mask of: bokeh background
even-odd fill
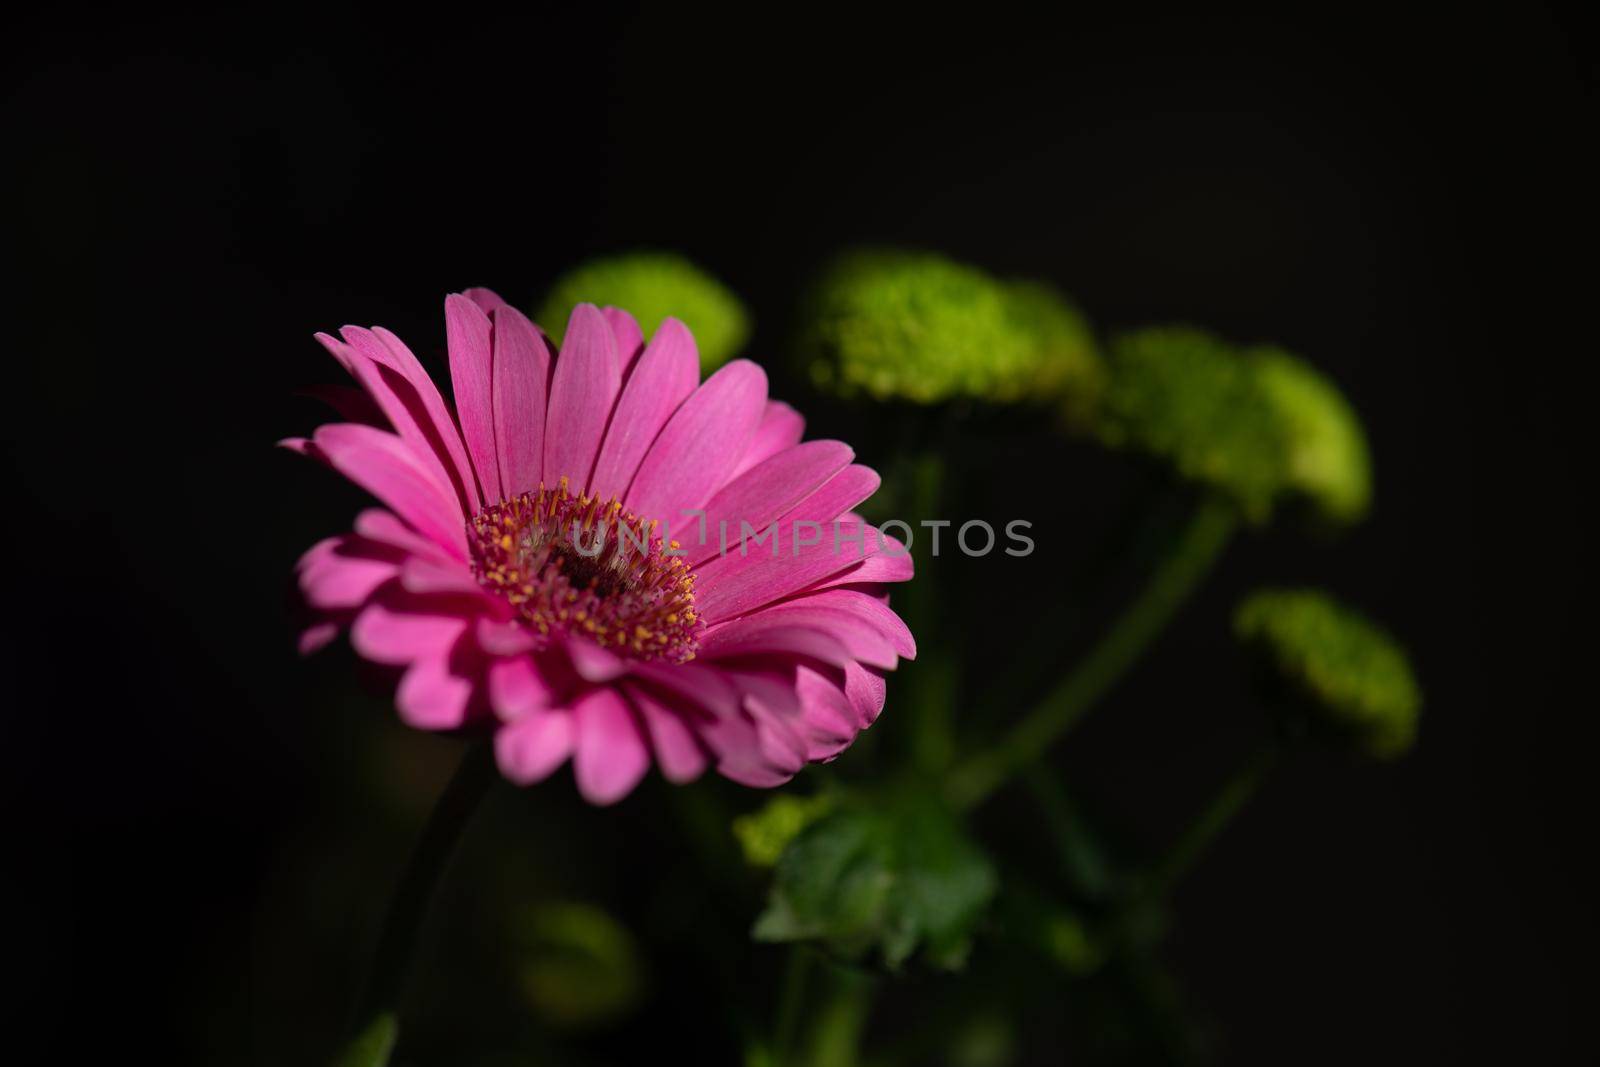
[[[939,249],[998,272],[1054,280],[1104,329],[1180,320],[1299,351],[1339,381],[1365,417],[1377,460],[1375,518],[1335,545],[1280,531],[1245,538],[1136,673],[1059,753],[1059,773],[1129,843],[1157,848],[1231,767],[1258,723],[1226,624],[1238,595],[1261,582],[1322,582],[1385,621],[1409,644],[1429,699],[1419,749],[1392,767],[1313,757],[1277,779],[1183,887],[1165,956],[1225,1062],[1455,1062],[1475,1053],[1563,1063],[1593,1041],[1592,827],[1582,646],[1586,399],[1574,376],[1590,359],[1592,329],[1574,325],[1589,285],[1593,51],[1566,9],[1529,4],[1424,15],[1343,7],[1283,13],[972,9],[947,16],[838,11],[441,10],[32,13],[5,45],[6,246],[16,265],[4,377],[8,532],[5,773],[10,947],[28,1021],[72,1061],[103,1045],[176,1063],[297,1063],[320,1056],[338,1029],[387,885],[455,757],[455,742],[409,735],[344,651],[303,662],[293,653],[288,572],[301,549],[346,524],[361,496],[271,445],[322,414],[294,390],[338,377],[309,334],[347,322],[386,324],[427,354],[442,348],[441,295],[486,284],[526,307],[558,273],[591,254],[640,246],[681,249],[746,298],[776,395],[808,401],[783,355],[798,287],[836,249],[867,240]],[[448,884],[419,987],[416,1063],[633,1062],[666,1046],[712,1063],[738,1056],[738,994],[763,1012],[781,953],[743,938],[759,898],[753,883],[708,896],[704,871],[738,857],[691,845],[682,820],[714,823],[751,801],[717,785],[690,801],[655,780],[615,810],[587,811],[561,778],[527,793],[497,793]],[[640,961],[626,1017],[587,1029],[534,1010],[517,938],[540,939],[530,905],[588,900],[627,928]],[[1041,556],[1081,570],[1123,526],[1139,477],[1115,456],[1062,445],[994,478],[993,511],[1036,520]],[[1080,638],[1096,604],[1039,604],[998,564],[966,608],[973,636],[1005,671],[1004,627],[1057,627]],[[1017,1063],[1050,1063],[1083,1052],[1073,1019],[1096,1008],[1045,984],[1027,1010],[1054,1022],[1018,1038]],[[984,976],[981,947],[968,985],[924,973],[875,1025],[888,1035],[917,1026],[915,1004],[1015,996]],[[851,414],[819,409],[814,426],[852,437]],[[896,744],[894,686],[873,744]]]

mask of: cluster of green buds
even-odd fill
[[[1337,526],[1363,519],[1371,502],[1371,467],[1362,425],[1336,386],[1303,360],[1274,347],[1238,348],[1202,330],[1182,326],[1137,330],[1118,337],[1110,346],[1108,383],[1096,423],[1100,438],[1108,445],[1136,450],[1169,464],[1180,477],[1228,496],[1251,521],[1265,521],[1279,504],[1304,503],[1321,520]]]
[[[1378,758],[1393,758],[1409,750],[1416,737],[1423,696],[1405,652],[1386,631],[1326,593],[1313,589],[1265,589],[1252,594],[1239,605],[1234,618],[1237,638],[1261,655],[1293,697],[1289,710]]]
[[[1049,283],[998,279],[975,267],[929,252],[871,249],[846,253],[823,271],[804,304],[797,347],[803,366],[817,387],[840,396],[928,404],[967,400],[996,403],[1033,402],[1053,405],[1068,415],[1068,424],[1113,447],[1139,452],[1170,466],[1179,477],[1225,495],[1252,521],[1263,522],[1281,505],[1303,505],[1327,525],[1359,522],[1371,504],[1371,469],[1362,424],[1337,387],[1308,363],[1278,348],[1241,348],[1199,329],[1161,326],[1115,337],[1102,359],[1085,318]]]
[[[1130,449],[1150,456],[1170,466],[1182,478],[1220,492],[1232,499],[1247,517],[1258,521],[1268,517],[1281,484],[1281,453],[1278,424],[1265,390],[1251,363],[1241,352],[1205,331],[1184,327],[1156,327],[1130,332],[1114,339],[1108,352],[1109,379],[1096,424],[1099,438],[1109,447]]]
[[[1273,412],[1283,445],[1281,473],[1284,491],[1309,505],[1316,515],[1333,525],[1350,525],[1364,518],[1370,507],[1372,490],[1371,463],[1364,429],[1352,406],[1332,382],[1304,361],[1278,348],[1258,348],[1249,353],[1255,372]]]
[[[800,358],[817,387],[847,397],[865,395],[875,400],[933,404],[962,399],[992,402],[1059,402],[1076,413],[1089,409],[1102,375],[1091,332],[1082,314],[1045,282],[1000,280],[977,268],[928,252],[867,249],[845,254],[826,268],[805,299],[798,348]]]
[[[702,372],[708,374],[737,355],[750,336],[751,320],[742,303],[726,286],[681,255],[667,252],[637,251],[589,260],[561,276],[546,294],[534,316],[559,344],[572,307],[584,302],[625,308],[635,316],[646,338],[651,337],[666,316],[678,318],[688,327],[697,342]]]

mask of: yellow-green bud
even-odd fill
[[[1070,422],[1079,426],[1089,419],[1105,385],[1105,368],[1086,318],[1055,286],[1043,281],[1020,280],[1007,283],[1007,293],[1013,317],[1035,337],[1038,350],[1033,362],[1033,381],[1025,387],[1024,395],[1059,401]]]
[[[1068,390],[1091,389],[1098,379],[1096,354],[1084,319],[1048,285],[1001,281],[976,268],[934,253],[893,250],[859,250],[843,255],[826,269],[804,302],[798,350],[816,386],[839,395],[934,404],[961,398],[993,402],[1052,401]]]
[[[1365,432],[1358,416],[1335,384],[1306,362],[1280,349],[1264,348],[1252,351],[1262,383],[1277,412],[1285,444],[1285,490],[1309,502],[1319,516],[1337,525],[1357,523],[1369,511],[1372,491],[1372,472]]]
[[[1262,653],[1277,673],[1325,725],[1377,758],[1391,758],[1402,754],[1414,744],[1423,697],[1404,650],[1386,631],[1326,593],[1315,589],[1267,589],[1252,594],[1241,603],[1235,614],[1235,632],[1242,642]]]
[[[590,260],[559,277],[541,303],[535,318],[559,344],[572,308],[582,302],[622,308],[634,316],[648,340],[666,317],[676,317],[687,326],[697,342],[702,372],[708,374],[735,356],[749,338],[750,317],[737,297],[724,285],[681,255],[667,252],[637,251]]]
[[[1237,349],[1203,330],[1185,327],[1157,327],[1127,333],[1113,340],[1108,355],[1108,381],[1100,402],[1097,426],[1100,438],[1109,446],[1142,452],[1169,464],[1182,478],[1224,493],[1253,521],[1266,520],[1282,484],[1281,439],[1276,414],[1251,360]]]

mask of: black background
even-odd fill
[[[1390,624],[1411,645],[1430,700],[1419,750],[1392,768],[1312,760],[1281,777],[1185,887],[1169,955],[1234,1060],[1448,1062],[1486,1051],[1538,1063],[1574,1059],[1593,999],[1591,885],[1577,871],[1593,843],[1583,729],[1594,697],[1575,685],[1586,604],[1580,565],[1579,374],[1592,359],[1593,324],[1575,324],[1592,279],[1592,56],[1564,13],[1532,5],[1421,15],[1335,5],[1276,15],[1088,9],[1019,13],[986,6],[943,19],[798,9],[781,19],[655,12],[346,11],[44,16],[11,37],[5,87],[6,241],[19,269],[4,373],[9,620],[6,767],[16,970],[34,974],[30,1021],[68,1051],[103,1042],[170,1061],[250,1062],[217,1049],[234,1024],[295,1029],[296,1019],[260,1019],[258,924],[284,853],[318,821],[339,768],[316,716],[355,716],[329,699],[349,661],[303,663],[293,656],[285,578],[299,550],[345,524],[361,498],[270,446],[319,417],[293,390],[337,377],[309,334],[347,322],[388,324],[422,352],[439,348],[442,294],[481,283],[525,305],[561,270],[591,253],[644,245],[683,249],[748,298],[759,326],[751,349],[797,397],[778,360],[794,289],[831,250],[866,240],[932,246],[998,271],[1056,280],[1106,329],[1179,319],[1298,350],[1338,378],[1366,417],[1378,462],[1375,518],[1336,546],[1276,532],[1235,545],[1219,576],[1065,757],[1064,768],[1133,835],[1159,842],[1221,777],[1250,725],[1222,622],[1238,593],[1261,581],[1324,581]],[[1015,508],[1097,522],[1104,460],[1035,471]],[[1003,621],[1051,620],[1019,590],[988,605]],[[630,805],[594,817],[626,826]]]

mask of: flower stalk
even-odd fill
[[[386,1067],[398,1034],[398,1009],[421,928],[438,885],[464,829],[497,776],[492,745],[480,741],[469,748],[440,797],[407,864],[384,920],[367,983],[358,1008],[352,1039],[335,1062],[336,1067]]]
[[[1277,762],[1278,750],[1275,745],[1265,744],[1226,782],[1178,839],[1152,873],[1145,895],[1152,900],[1164,898],[1250,801]]]
[[[1207,496],[1198,506],[1170,552],[1161,562],[1137,598],[1130,604],[1075,669],[991,749],[976,757],[950,779],[951,803],[962,809],[974,808],[1071,730],[1134,663],[1209,572],[1239,524],[1236,507],[1219,497]]]

